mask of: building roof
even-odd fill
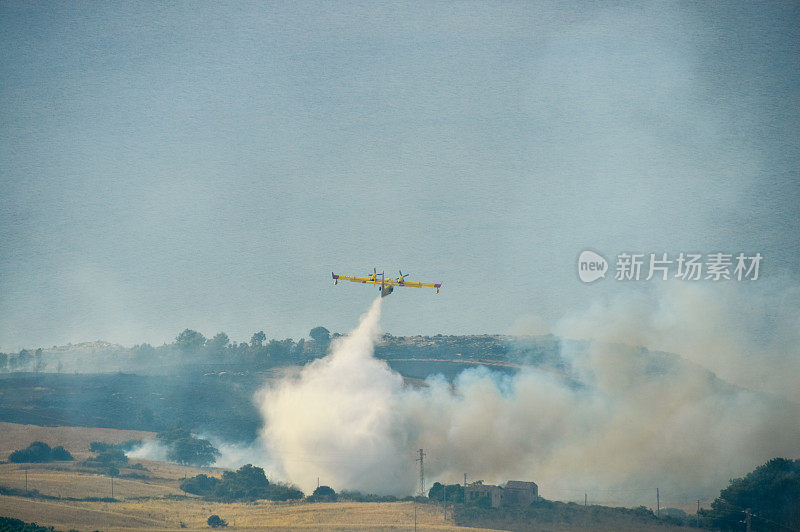
[[[533,489],[537,487],[534,482],[518,481],[514,481],[510,480],[506,484],[506,489]]]

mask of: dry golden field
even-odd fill
[[[414,530],[414,502],[380,503],[276,503],[261,501],[252,504],[238,503],[211,503],[196,499],[183,501],[165,500],[129,501],[118,503],[90,502],[32,501],[24,498],[0,496],[0,514],[54,526],[58,529],[105,530],[181,529],[181,522],[188,529],[209,529],[206,523],[207,517],[215,513],[228,522],[229,528],[242,529],[307,530],[317,529],[342,531],[357,530]],[[450,531],[479,529],[454,526],[433,506],[417,505],[417,530],[431,530]]]
[[[308,530],[315,529],[343,531],[352,530],[413,530],[415,505],[411,502],[381,503],[307,503],[303,502],[211,503],[195,497],[179,500],[164,498],[170,495],[183,495],[179,488],[182,478],[202,473],[218,476],[222,470],[202,470],[146,460],[130,460],[146,467],[147,471],[121,469],[123,477],[114,479],[114,497],[122,502],[70,501],[0,495],[0,515],[54,527],[61,530],[96,530],[193,529],[209,530],[205,520],[214,513],[238,529]],[[26,469],[28,477],[28,488],[48,496],[78,498],[111,497],[111,478],[80,466],[79,461],[89,456],[88,447],[92,441],[120,442],[132,439],[153,438],[153,433],[107,429],[68,427],[42,427],[1,423],[0,431],[0,456],[4,457],[13,450],[26,447],[31,441],[40,440],[52,446],[63,445],[76,457],[77,461],[40,464],[0,464],[0,486],[24,490]],[[455,526],[434,506],[417,505],[417,530],[480,530]],[[124,478],[125,473],[145,474],[144,479]]]
[[[57,462],[45,464],[0,464],[0,485],[11,488],[25,490],[27,477],[27,490],[35,490],[44,495],[62,498],[102,498],[111,496],[111,477],[86,468],[82,468],[77,462]],[[181,471],[163,476],[164,470],[157,474],[153,471],[135,471],[127,469],[121,469],[122,476],[130,472],[146,475],[146,479],[120,477],[113,480],[114,497],[118,499],[126,499],[144,497],[163,497],[169,494],[182,494],[178,487],[183,475]],[[154,462],[141,461],[149,469]],[[187,467],[187,474],[192,475],[196,474],[193,469],[190,473]]]
[[[94,441],[104,441],[110,443],[120,443],[130,440],[155,439],[155,433],[151,432],[100,428],[72,427],[49,427],[0,422],[0,459],[6,459],[11,452],[18,449],[27,447],[32,441],[42,441],[53,447],[61,444],[77,458],[76,452],[83,457],[89,456],[89,444]]]

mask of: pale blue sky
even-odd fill
[[[5,2],[0,7],[2,69],[0,163],[0,350],[100,339],[126,344],[168,341],[187,326],[209,335],[221,330],[240,341],[261,328],[270,336],[298,338],[319,323],[340,332],[350,328],[375,294],[360,285],[330,285],[330,272],[410,271],[415,279],[443,282],[442,293],[408,289],[387,299],[382,326],[394,334],[509,332],[527,314],[552,321],[591,300],[612,296],[624,287],[608,279],[587,287],[576,279],[575,259],[587,247],[611,257],[621,251],[762,252],[764,274],[798,282],[800,82],[799,3],[459,3]]]

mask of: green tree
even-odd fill
[[[284,362],[290,360],[294,345],[294,341],[292,339],[278,340],[272,339],[266,347],[267,352],[270,359]]]
[[[210,477],[204,474],[201,474],[194,477],[188,478],[181,482],[180,489],[188,493],[205,496],[213,493],[220,480],[214,477]]]
[[[183,465],[203,467],[213,464],[220,453],[208,440],[190,437],[178,439],[173,441],[167,455],[170,460]]]
[[[152,361],[156,354],[155,348],[149,344],[145,343],[143,344],[135,345],[131,350],[133,356],[135,360],[139,363],[143,363],[152,362]]]
[[[214,528],[227,527],[227,522],[220,518],[218,515],[214,514],[209,517],[207,521],[208,526]]]
[[[186,329],[178,335],[176,339],[176,344],[178,348],[185,353],[197,353],[205,345],[206,341],[205,337],[200,333],[196,331],[188,329]]]
[[[47,527],[38,525],[35,523],[27,523],[17,519],[6,517],[0,517],[0,530],[4,532],[54,532],[54,527],[52,526]]]
[[[24,370],[29,369],[29,367],[33,362],[33,356],[28,350],[24,349],[17,354],[16,360],[16,364],[18,368]]]
[[[464,502],[464,488],[459,484],[444,485],[436,481],[429,490],[428,497],[429,499],[438,501],[457,502]]]
[[[9,456],[9,461],[19,463],[33,463],[50,461],[51,453],[51,449],[49,445],[40,441],[34,441],[26,449],[14,451]]]
[[[52,448],[46,443],[39,441],[34,441],[26,449],[16,450],[9,455],[9,461],[15,463],[37,463],[55,461],[69,461],[74,459],[70,453],[62,446]]]
[[[303,499],[304,495],[303,492],[293,486],[276,483],[272,483],[270,487],[267,499],[274,501],[282,501]]]
[[[227,480],[235,483],[245,489],[245,490],[254,494],[269,487],[269,482],[262,468],[250,464],[246,464],[234,472],[226,472],[223,476],[223,480]]]
[[[105,465],[120,465],[128,463],[128,459],[123,450],[113,447],[104,450],[98,453],[96,460],[98,462]]]
[[[262,468],[248,464],[241,467],[236,471],[225,471],[221,480],[214,490],[214,497],[220,500],[245,500],[266,499],[269,495],[270,484]]]
[[[73,456],[62,446],[57,446],[51,450],[51,460],[56,461],[69,461],[74,460]]]
[[[315,343],[319,350],[323,352],[327,351],[330,344],[331,338],[330,331],[324,327],[319,326],[312,329],[309,333],[309,335]]]
[[[305,339],[301,338],[294,346],[292,355],[294,358],[299,360],[304,358],[305,354]]]
[[[224,332],[220,332],[207,342],[206,348],[211,355],[216,356],[223,356],[227,347],[230,342],[229,337]]]
[[[258,499],[266,499],[280,501],[302,499],[303,493],[293,487],[269,482],[262,468],[247,464],[235,471],[225,471],[221,479],[202,475],[198,475],[182,482],[180,487],[186,492],[204,496],[206,499],[226,502],[237,501],[250,501]]]
[[[34,354],[34,372],[41,372],[44,367],[43,352],[42,348],[37,348]]]
[[[114,445],[106,442],[99,441],[95,441],[90,443],[90,447],[89,448],[91,452],[98,453],[105,451]]]
[[[263,343],[266,339],[266,334],[262,331],[253,334],[251,338],[250,343],[251,348],[255,349],[263,347]]]
[[[323,485],[316,488],[312,495],[309,499],[316,501],[320,501],[333,502],[337,500],[337,495],[334,489],[328,486]]]
[[[753,530],[773,530],[800,529],[800,460],[789,460],[782,458],[775,458],[758,467],[744,477],[731,480],[729,486],[721,491],[719,497],[712,502],[711,509],[704,512],[705,519],[713,526],[725,530],[744,530],[745,509],[751,510]]]

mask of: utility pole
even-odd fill
[[[466,489],[467,485],[467,475],[468,474],[464,473],[464,486]]]
[[[660,517],[660,501],[659,488],[657,488],[657,514],[656,512],[657,517]]]
[[[696,523],[698,528],[699,528],[699,524],[700,514],[699,515],[700,509],[700,499],[697,500],[697,504]]]
[[[585,493],[584,504],[585,507],[587,507],[588,500],[588,496],[587,493]]]
[[[745,518],[746,532],[751,532],[751,508],[750,510],[749,508],[745,510]]]
[[[425,453],[421,447],[418,451],[419,458],[416,459],[419,461],[419,473],[420,491],[420,495],[424,497],[425,495],[424,467],[424,459]]]

